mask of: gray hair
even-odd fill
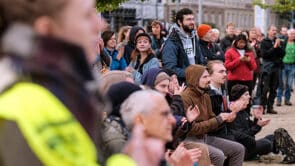
[[[220,34],[220,31],[216,28],[211,29],[212,32]]]
[[[295,29],[292,28],[287,31],[288,36],[292,34],[291,33],[295,31]]]
[[[132,129],[134,124],[134,119],[136,115],[141,114],[145,115],[149,114],[153,107],[154,109],[155,105],[155,101],[153,98],[153,97],[158,96],[162,97],[164,96],[160,93],[154,90],[148,89],[150,90],[141,90],[131,94],[123,103],[121,106],[120,112],[123,120],[125,124],[128,129]]]

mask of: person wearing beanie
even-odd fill
[[[198,115],[198,110],[195,108],[188,108],[185,112],[183,102],[181,98],[180,93],[182,92],[185,87],[183,85],[177,92],[176,90],[174,94],[169,94],[169,89],[168,89],[171,78],[165,71],[165,70],[158,68],[154,68],[149,70],[143,75],[142,80],[142,84],[147,86],[160,92],[166,97],[166,101],[167,101],[176,120],[176,125],[173,129],[173,141],[167,145],[170,148],[175,149],[181,141],[183,141],[189,131],[190,131],[191,127],[191,120],[197,117]],[[201,149],[203,158],[200,159],[199,164],[208,165],[210,165],[208,150],[206,145],[197,143],[192,143],[194,144]],[[188,112],[193,113],[195,114],[187,114]],[[187,119],[184,124],[184,119]]]
[[[197,33],[199,37],[199,38],[203,38],[208,32],[211,32],[212,27],[210,25],[204,24],[200,24],[197,29]]]
[[[213,40],[214,39],[212,29],[210,25],[204,24],[200,24],[197,29],[197,33],[200,39],[199,41],[200,47],[200,53],[201,51],[203,58],[204,56],[204,65],[205,65],[211,60],[219,60],[224,61],[224,53],[221,49]]]
[[[123,102],[128,98],[128,96],[137,91],[141,90],[141,89],[138,85],[129,82],[123,81],[124,82],[119,82],[112,85],[110,87],[106,94],[106,95],[109,99],[112,105],[112,108],[110,113],[103,121],[101,125],[102,129],[103,142],[102,145],[103,157],[106,158],[116,153],[120,153],[128,139],[129,135],[129,133],[125,125],[122,120],[122,118],[120,112],[120,107]]]
[[[151,47],[151,40],[150,36],[146,33],[142,33],[138,35],[137,35],[135,39],[136,47],[134,51],[132,52],[130,65],[125,70],[133,74],[135,81],[138,84],[142,83],[141,82],[142,75],[148,70],[152,68],[159,68],[160,66],[160,64],[158,60],[155,56],[153,51]]]
[[[260,155],[265,155],[271,152],[274,152],[275,149],[273,147],[274,135],[267,135],[266,137],[256,140],[255,139],[255,135],[259,132],[261,131],[262,127],[266,126],[270,121],[270,119],[266,119],[262,118],[263,107],[262,106],[259,108],[251,111],[254,117],[254,120],[251,120],[250,115],[247,111],[239,111],[235,119],[229,126],[230,126],[230,130],[234,133],[243,133],[238,135],[243,135],[244,139],[237,139],[237,141],[244,145],[246,149],[245,159],[248,160],[258,159]],[[249,91],[247,86],[239,84],[232,86],[231,92],[230,90],[231,96],[230,100],[231,102],[235,102],[238,100],[244,100],[249,102],[250,98],[250,96]],[[249,142],[255,142],[254,146],[249,144]],[[244,110],[247,106],[247,104],[244,104]],[[241,140],[245,140],[242,143]]]
[[[135,38],[138,34],[143,33],[145,33],[145,31],[142,27],[138,26],[133,26],[130,31],[129,35],[129,39],[127,45],[125,45],[124,49],[124,53],[123,55],[126,61],[126,62],[128,66],[131,60],[131,55],[136,46],[135,42]]]
[[[224,122],[228,122],[232,119],[229,118],[230,113],[220,113],[217,117],[212,110],[210,97],[208,94],[210,78],[205,66],[199,65],[191,65],[185,70],[186,77],[186,81],[188,86],[181,95],[184,103],[185,109],[192,105],[198,106],[200,114],[197,118],[192,121],[192,128],[189,132],[187,136],[186,140],[199,142],[207,144],[209,149],[210,157],[212,164],[218,166],[224,166],[225,155],[227,158],[230,166],[242,166],[244,157],[245,149],[241,144],[228,140],[221,138],[209,135],[207,133],[211,132],[222,126]]]

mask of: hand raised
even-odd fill
[[[200,114],[200,111],[197,105],[193,106],[195,107],[191,106],[186,110],[186,116],[188,121],[191,122],[195,120]]]

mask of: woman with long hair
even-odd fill
[[[153,51],[151,47],[151,40],[150,36],[146,33],[141,33],[137,35],[135,40],[136,46],[135,50],[132,52],[131,56],[131,60],[130,65],[125,69],[128,71],[132,73],[133,73],[134,77],[136,83],[140,84],[141,83],[141,79],[144,72],[152,68],[159,68],[160,66],[158,59],[155,56]]]
[[[245,85],[248,87],[250,94],[252,93],[253,85],[253,71],[257,68],[256,64],[254,54],[252,50],[248,47],[248,41],[245,35],[241,34],[235,38],[231,48],[226,51],[225,56],[225,66],[228,72],[228,78],[227,76],[228,82],[228,91],[230,92],[232,87],[237,84],[240,84]]]
[[[104,42],[104,48],[103,50],[105,55],[109,56],[111,59],[110,70],[126,70],[124,69],[128,66],[127,65],[125,58],[122,56],[123,54],[123,52],[120,52],[122,53],[121,56],[119,56],[120,50],[119,52],[116,48],[116,37],[114,32],[112,31],[106,31],[102,33],[102,38]]]

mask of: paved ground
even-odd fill
[[[275,129],[282,127],[286,129],[295,141],[295,96],[294,98],[295,94],[293,91],[291,101],[294,104],[291,106],[287,106],[283,105],[280,107],[276,107],[275,105],[274,109],[278,111],[278,114],[276,115],[271,115],[267,114],[263,116],[266,116],[264,117],[271,118],[271,120],[270,124],[264,127],[260,133],[258,133],[257,138],[263,137],[264,136],[268,134],[272,134]],[[244,166],[263,166],[267,165],[276,166],[282,166],[285,164],[267,164],[256,162],[246,162],[245,161]],[[291,165],[295,166],[295,164],[288,164]]]

